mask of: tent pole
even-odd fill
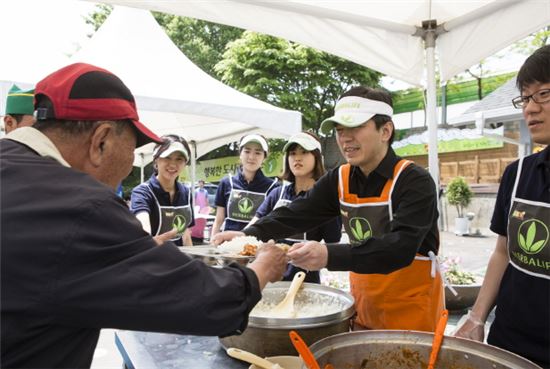
[[[436,89],[435,60],[435,51],[436,31],[435,27],[429,27],[426,31],[424,35],[426,54],[427,78],[427,112],[428,134],[428,157],[429,171],[436,185],[436,189],[439,194],[439,171],[438,162],[437,131],[437,112]]]
[[[140,183],[143,183],[144,181],[144,153],[140,153],[141,162],[140,169]]]
[[[195,140],[191,140],[190,142],[191,146],[191,174],[191,192],[194,199],[195,192],[196,174],[196,163],[197,149],[197,145]]]

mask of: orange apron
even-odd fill
[[[350,277],[351,292],[355,299],[355,306],[357,313],[355,327],[359,329],[392,329],[434,331],[440,314],[444,307],[443,282],[437,266],[437,258],[431,251],[428,256],[417,255],[410,265],[389,274],[363,274],[351,272]],[[371,237],[379,237],[390,231],[390,223],[393,218],[391,199],[394,186],[403,169],[412,162],[405,160],[401,160],[395,165],[393,177],[387,181],[379,197],[360,198],[355,194],[349,193],[349,179],[351,166],[347,164],[339,168],[339,196],[343,224],[353,246],[361,244]]]

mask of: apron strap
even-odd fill
[[[511,196],[510,203],[509,215],[511,214],[512,208],[513,203],[516,196],[516,193],[519,181],[521,175],[523,160],[523,158],[520,158],[518,162],[518,167],[515,180],[514,185]]]

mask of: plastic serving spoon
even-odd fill
[[[288,291],[286,295],[282,301],[276,306],[275,306],[271,312],[271,316],[279,318],[292,318],[294,315],[294,300],[297,293],[306,275],[304,272],[300,271],[301,272],[296,273],[291,283]]]
[[[285,369],[278,364],[265,359],[258,356],[252,353],[235,348],[227,348],[227,354],[232,357],[255,365],[258,367],[266,369]]]
[[[314,356],[307,345],[296,331],[291,330],[289,333],[290,338],[293,345],[301,357],[306,366],[310,369],[320,369],[320,367],[316,360]]]
[[[429,363],[427,369],[434,369],[437,358],[442,342],[444,333],[448,319],[448,310],[444,309],[442,312],[439,320],[437,324],[432,345],[432,349],[430,354]]]

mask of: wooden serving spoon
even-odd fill
[[[255,365],[258,367],[266,369],[285,369],[279,365],[268,360],[260,357],[250,352],[241,350],[236,348],[227,348],[227,354],[232,357]]]
[[[279,304],[273,308],[270,315],[277,318],[290,318],[294,317],[295,313],[294,308],[294,300],[297,293],[306,275],[304,272],[301,271],[295,274],[287,293],[283,300]]]

